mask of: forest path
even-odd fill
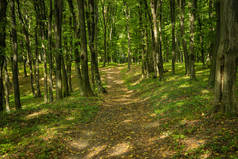
[[[169,152],[164,151],[162,147],[162,143],[157,141],[160,139],[158,129],[159,123],[153,113],[151,106],[148,105],[146,101],[141,100],[138,96],[135,96],[135,91],[128,90],[121,76],[121,70],[126,66],[122,66],[118,67],[106,68],[102,70],[105,74],[104,80],[106,80],[108,94],[105,96],[104,101],[95,119],[87,125],[81,126],[80,127],[78,132],[77,130],[73,136],[78,139],[72,141],[71,144],[72,151],[77,153],[67,157],[73,159],[79,158],[81,159],[100,158],[141,158],[145,159],[162,158],[168,155]]]

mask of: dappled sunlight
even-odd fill
[[[36,118],[41,115],[45,115],[49,113],[49,111],[45,109],[43,109],[37,112],[33,112],[35,113],[30,114],[25,117],[27,120],[31,119]]]
[[[187,138],[182,141],[184,144],[185,146],[186,144],[186,149],[184,150],[189,151],[190,151],[198,148],[205,144],[206,141],[203,139],[199,139],[192,137],[193,138],[189,137],[191,138]]]
[[[90,149],[88,154],[83,158],[85,159],[89,159],[94,157],[98,155],[98,154],[103,151],[108,147],[105,145],[100,145],[102,146],[97,146]]]
[[[160,136],[159,135],[159,139],[163,139],[172,135],[172,132],[170,131],[165,131],[167,132],[162,132]]]
[[[89,147],[89,141],[87,139],[83,139],[79,138],[80,139],[75,140],[77,139],[71,141],[68,143],[69,145],[74,151],[81,150],[87,147],[88,145]]]
[[[160,126],[160,125],[159,121],[153,121],[155,122],[146,123],[142,126],[147,129],[150,128],[155,128]]]
[[[109,150],[109,155],[108,156],[110,157],[122,155],[130,151],[131,149],[131,147],[129,143],[125,142],[124,143],[120,143],[112,147],[110,151]]]

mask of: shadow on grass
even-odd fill
[[[40,104],[34,107],[30,106],[26,106],[23,110],[12,112],[10,114],[4,113],[0,114],[0,156],[3,156],[5,158],[17,158],[21,157],[26,158],[57,158],[57,156],[63,157],[61,156],[67,152],[67,145],[68,135],[64,136],[65,132],[70,131],[77,125],[81,123],[87,123],[91,121],[96,114],[98,110],[98,106],[99,102],[97,98],[84,98],[77,96],[77,92],[70,97],[64,99],[64,100],[49,104]],[[28,102],[28,100],[36,100],[33,98],[27,97],[21,101]]]
[[[137,67],[131,72],[124,76],[124,80],[128,83],[128,88],[137,92],[135,95],[141,97],[144,101],[149,103],[153,107],[155,115],[159,119],[158,128],[161,132],[170,132],[168,136],[171,141],[167,144],[175,143],[175,147],[171,147],[171,151],[175,153],[167,158],[237,158],[238,154],[238,130],[233,128],[238,124],[238,118],[229,119],[218,115],[214,117],[206,116],[212,107],[213,95],[213,91],[207,87],[209,71],[208,69],[203,67],[201,64],[197,64],[196,68],[197,74],[196,72],[197,80],[192,82],[188,77],[184,76],[184,67],[180,64],[176,64],[176,74],[172,76],[170,63],[163,66],[170,71],[164,74],[164,80],[160,81],[157,79],[144,79],[133,85],[135,79],[139,80],[140,69]],[[121,71],[124,75],[125,70]]]

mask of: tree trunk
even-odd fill
[[[189,58],[188,54],[187,45],[185,38],[184,24],[185,14],[185,0],[179,0],[180,8],[181,12],[180,21],[180,28],[181,32],[180,33],[182,41],[183,53],[184,53],[185,69],[185,75],[188,75],[189,73]]]
[[[89,80],[88,71],[88,60],[87,47],[86,30],[85,22],[84,5],[84,0],[78,0],[79,17],[80,30],[81,48],[81,53],[80,57],[82,70],[82,90],[81,95],[84,96],[92,96],[94,95],[91,88]]]
[[[69,91],[68,82],[68,78],[65,66],[65,62],[63,61],[65,61],[63,55],[62,58],[62,73],[63,87],[63,93],[64,97],[70,96],[69,95]]]
[[[87,16],[88,26],[89,42],[89,46],[91,54],[91,60],[92,74],[92,78],[94,78],[95,83],[100,93],[106,93],[107,92],[105,88],[102,85],[102,84],[99,71],[98,64],[97,54],[96,49],[97,31],[97,24],[98,14],[97,3],[95,3],[95,0],[89,0],[89,13],[90,11],[88,18]]]
[[[213,43],[214,47],[211,50],[210,57],[211,63],[210,68],[210,72],[209,79],[208,83],[210,87],[214,87],[215,85],[216,66],[216,62],[217,52],[219,46],[220,36],[220,15],[221,17],[220,12],[220,1],[218,0],[216,2],[216,20],[217,18],[216,25],[216,34],[214,38],[215,39],[216,39],[214,43],[216,44],[214,45]]]
[[[36,94],[35,96],[34,80],[33,71],[32,65],[33,57],[32,59],[31,44],[29,34],[28,27],[29,29],[28,19],[23,19],[23,17],[21,13],[20,4],[19,0],[17,0],[18,10],[19,18],[22,24],[24,36],[25,36],[26,47],[27,51],[28,64],[30,69],[30,73],[31,85],[32,94],[35,98]]]
[[[21,109],[20,95],[19,82],[18,76],[19,72],[18,67],[18,54],[17,37],[17,32],[16,28],[17,28],[16,24],[15,7],[15,0],[11,0],[11,4],[12,24],[12,35],[13,45],[12,64],[13,81],[14,91],[15,105],[16,109]]]
[[[74,44],[75,45],[74,48],[74,53],[75,63],[77,76],[79,81],[80,89],[82,88],[82,78],[80,64],[80,58],[78,46],[80,45],[79,38],[80,40],[79,30],[77,26],[77,22],[76,17],[74,10],[74,6],[72,0],[68,0],[69,8],[70,6],[70,11],[72,15],[73,25],[74,34],[74,38],[77,39]]]
[[[170,0],[170,10],[171,16],[172,32],[172,73],[175,74],[175,68],[176,54],[176,50],[175,35],[175,0]]]
[[[154,57],[154,61],[155,77],[156,77],[159,72],[159,79],[162,80],[163,78],[163,62],[161,61],[162,55],[160,52],[159,35],[158,37],[159,30],[158,32],[157,17],[156,11],[157,5],[157,0],[151,0],[151,10],[153,21],[152,20],[153,24],[153,36],[152,40],[154,40],[154,45],[153,49]]]
[[[107,14],[107,9],[105,9],[105,0],[102,0],[101,4],[102,2],[102,10],[103,20],[104,34],[104,60],[103,67],[105,67],[107,60],[107,55],[108,57],[107,52],[107,30],[106,19],[106,15],[104,14]]]
[[[40,64],[39,57],[39,50],[38,46],[39,48],[38,37],[38,29],[36,25],[35,32],[35,58],[36,72],[35,76],[36,86],[36,97],[41,97],[40,85],[40,81],[39,66],[39,62]]]
[[[129,24],[130,16],[130,11],[127,4],[124,5],[126,5],[126,9],[125,13],[126,17],[126,26],[127,32],[128,46],[128,72],[130,70],[131,64],[131,47],[130,45],[131,41],[130,43],[131,38],[130,33],[130,28]]]
[[[191,80],[195,80],[196,79],[195,72],[195,52],[194,48],[195,32],[195,23],[194,25],[195,19],[195,15],[196,9],[195,11],[196,1],[198,0],[192,0],[192,2],[189,2],[190,12],[190,19],[189,17],[190,21],[190,46],[189,63],[189,72],[190,78]]]
[[[53,64],[52,49],[52,23],[53,11],[52,0],[50,0],[50,11],[48,21],[48,51],[49,49],[48,53],[49,67],[49,101],[52,102],[53,102]]]
[[[0,90],[3,90],[3,67],[5,58],[6,42],[5,43],[6,36],[6,32],[7,18],[6,14],[7,10],[7,0],[1,0],[0,3]],[[0,112],[3,111],[3,100],[4,96],[3,91],[0,91]]]
[[[228,115],[237,114],[238,108],[236,98],[237,100],[236,91],[236,78],[238,54],[237,55],[238,49],[238,9],[237,11],[238,5],[238,0],[227,0],[225,1],[220,1],[221,5],[220,6],[220,11],[221,15],[220,20],[220,38],[218,50],[217,54],[216,65],[215,100],[216,107],[215,107],[217,111],[220,111]]]
[[[55,30],[56,48],[56,82],[56,97],[57,99],[61,99],[63,98],[62,93],[62,76],[61,71],[62,53],[62,16],[63,4],[63,0],[56,0],[55,2],[54,0],[55,6],[55,19],[56,23],[55,26]]]
[[[5,104],[6,112],[10,112],[9,101],[10,87],[10,82],[7,66],[7,60],[6,58],[4,64],[4,68],[5,80],[4,85],[5,89],[4,87],[5,99]]]

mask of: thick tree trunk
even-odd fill
[[[88,60],[87,47],[86,30],[85,22],[84,5],[84,0],[78,0],[79,17],[80,30],[81,48],[81,52],[80,56],[82,71],[82,90],[81,95],[84,96],[92,96],[94,95],[91,88],[89,80],[88,69]]]
[[[220,1],[221,5],[220,11],[221,15],[220,20],[220,38],[216,62],[216,71],[215,94],[215,102],[217,111],[220,111],[228,115],[237,114],[238,108],[237,104],[236,87],[236,78],[238,54],[238,9],[237,11],[238,5],[238,0],[227,0],[225,1]]]
[[[55,2],[54,0],[55,6],[55,19],[56,23],[55,26],[55,30],[56,48],[57,51],[56,56],[56,97],[57,99],[61,99],[63,98],[62,93],[62,76],[61,71],[62,53],[62,18],[63,4],[63,0],[56,0]]]
[[[7,7],[7,0],[1,0],[0,3],[0,90],[3,90],[3,67],[5,58],[6,42],[5,43],[6,35],[6,31],[7,19],[6,15]],[[0,91],[0,112],[3,111],[3,102],[4,96],[3,91]]]

